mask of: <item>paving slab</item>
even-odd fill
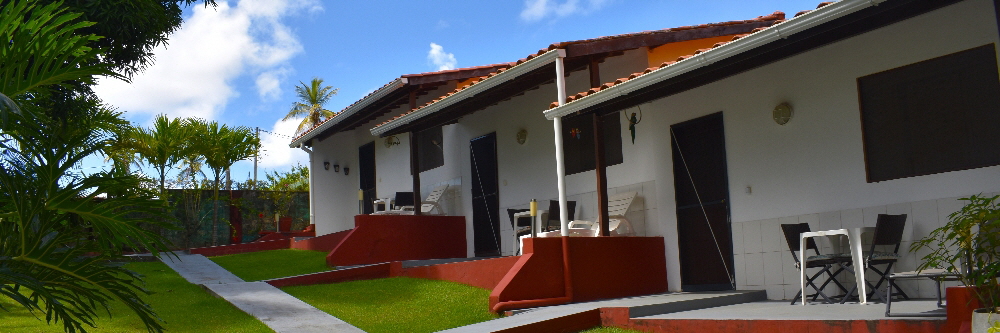
[[[365,332],[302,301],[264,282],[240,282],[223,284],[205,284],[204,287],[220,297],[225,299],[241,310],[256,317],[276,332],[280,333],[345,332]]]
[[[204,256],[199,254],[187,254],[180,252],[173,252],[177,256],[162,255],[162,261],[191,283],[200,285],[217,296],[224,299],[243,311],[253,316],[278,333],[347,332],[353,333],[363,331],[296,298],[264,282],[246,282]]]
[[[520,311],[513,315],[488,321],[447,330],[442,332],[458,333],[465,332],[492,332],[531,324],[604,307],[622,307],[629,308],[631,316],[636,316],[636,312],[640,312],[646,315],[656,313],[664,313],[738,303],[755,301],[762,297],[767,298],[759,291],[732,291],[728,292],[670,293],[615,299],[541,307]]]
[[[645,316],[640,319],[703,319],[726,320],[947,320],[942,317],[884,317],[885,305],[880,303],[862,305],[857,303],[833,304],[811,303],[805,306],[800,303],[790,306],[788,301],[763,301],[758,302],[730,305],[712,308]],[[893,312],[902,313],[924,313],[930,315],[938,314],[945,310],[937,308],[936,301],[927,299],[915,300],[893,301],[892,306]]]
[[[176,257],[169,255],[162,255],[161,260],[167,265],[178,273],[188,281],[194,284],[216,284],[235,283],[246,282],[220,266],[203,255],[197,254],[187,254],[179,252],[174,252]]]

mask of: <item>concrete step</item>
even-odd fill
[[[489,332],[503,330],[517,327],[522,328],[537,325],[546,329],[552,329],[553,322],[558,322],[560,318],[577,315],[589,311],[602,308],[627,308],[629,312],[629,317],[647,316],[659,314],[687,311],[766,300],[766,291],[725,291],[723,292],[709,292],[671,293],[587,302],[543,307],[521,310],[510,316],[444,331],[456,333],[461,332]]]

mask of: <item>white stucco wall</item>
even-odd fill
[[[636,146],[642,145],[643,154],[625,153],[642,159],[631,172],[654,172],[659,202],[658,232],[666,238],[669,284],[672,291],[680,287],[680,272],[677,245],[675,206],[669,132],[670,125],[721,111],[724,116],[732,220],[735,225],[745,222],[932,200],[1000,190],[1000,167],[990,167],[873,183],[866,182],[856,79],[863,76],[990,43],[997,43],[997,29],[992,2],[985,0],[969,0],[886,27],[816,49],[685,92],[642,105],[645,117],[639,128]],[[771,118],[771,109],[782,102],[789,102],[795,110],[794,118],[785,126],[776,125]],[[776,225],[767,232],[779,232]],[[748,186],[752,187],[752,194],[745,193]]]

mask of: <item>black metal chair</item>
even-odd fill
[[[550,200],[549,208],[547,212],[548,218],[542,231],[542,232],[547,231],[557,230],[561,227],[560,222],[560,206],[558,200]],[[575,211],[576,201],[567,201],[568,221],[572,221],[575,220]]]
[[[871,270],[878,274],[879,279],[874,285],[868,281],[864,282],[871,290],[868,294],[877,298],[886,303],[888,297],[901,296],[905,299],[910,299],[894,282],[888,279],[894,265],[900,257],[898,253],[903,235],[907,214],[893,215],[879,214],[877,220],[870,250],[863,254],[864,261],[861,265],[861,269]],[[887,295],[878,291],[882,284],[887,281],[894,288],[887,288],[891,295]],[[877,246],[894,246],[892,252],[876,252]],[[845,269],[853,274],[856,264],[846,264]],[[852,296],[858,289],[856,284],[847,294]],[[884,269],[879,269],[876,265],[886,265]],[[850,255],[842,253],[841,258]],[[841,303],[847,302],[846,296]]]
[[[412,209],[415,204],[414,196],[414,192],[396,192],[393,205],[396,210]]]
[[[836,275],[845,270],[844,269],[834,255],[824,255],[820,253],[813,238],[806,239],[806,251],[811,249],[817,254],[812,256],[808,256],[804,253],[799,254],[804,258],[800,261],[800,257],[795,253],[800,250],[800,234],[811,231],[808,223],[799,223],[797,224],[782,224],[781,227],[790,251],[793,257],[797,269],[820,268],[820,271],[808,277],[806,283],[817,291],[815,294],[804,296],[811,297],[815,301],[822,296],[826,303],[833,303],[832,299],[839,296],[829,297],[823,291],[831,281],[838,286],[844,294],[848,291],[843,284],[836,280]],[[828,275],[820,286],[815,285],[815,281],[824,275],[824,273]],[[792,305],[803,296],[801,289],[795,296],[791,302]],[[834,265],[838,266],[837,270],[833,271]],[[803,266],[802,261],[806,263]]]

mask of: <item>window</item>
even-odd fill
[[[439,126],[418,132],[417,139],[419,157],[418,162],[419,171],[422,172],[436,168],[444,165],[443,151],[442,126]]]
[[[572,174],[594,170],[596,164],[595,159],[592,115],[586,115],[563,118],[562,130],[564,146],[564,157],[566,174]],[[605,161],[608,166],[623,163],[621,135],[621,124],[619,111],[602,116],[605,156]]]
[[[1000,165],[1000,108],[1000,85],[995,47],[991,44],[858,78],[858,85],[868,182],[874,182],[989,166]]]

